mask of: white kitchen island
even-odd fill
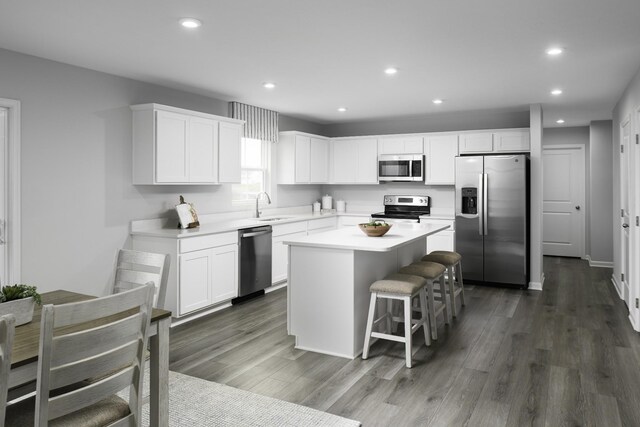
[[[384,237],[368,237],[355,226],[313,235],[285,240],[284,244],[289,245],[288,304],[288,332],[296,337],[296,348],[353,359],[362,352],[370,296],[369,288],[372,283],[421,258],[426,253],[426,237],[447,229],[448,225],[395,224]]]

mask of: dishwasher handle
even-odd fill
[[[270,234],[273,232],[270,230],[266,231],[264,231],[248,233],[244,234],[241,235],[242,238],[248,238],[257,236],[261,235]]]

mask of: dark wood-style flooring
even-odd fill
[[[171,329],[171,370],[296,403],[361,421],[364,426],[516,426],[535,425],[558,426],[640,426],[640,335],[633,331],[627,319],[627,310],[612,288],[610,269],[590,268],[584,260],[545,257],[544,267],[546,278],[543,292],[481,287],[467,287],[467,304],[449,327],[439,322],[439,339],[428,348],[418,341],[422,334],[415,334],[414,368],[405,369],[403,344],[380,342],[373,344],[370,358],[350,360],[293,349],[293,338],[286,334],[286,290],[279,290],[259,299]]]

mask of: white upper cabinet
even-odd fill
[[[297,132],[283,132],[279,134],[279,140],[277,146],[277,154],[278,184],[301,184],[328,183],[329,173],[329,138]]]
[[[241,167],[240,163],[241,153],[241,141],[243,129],[242,123],[220,122],[219,125],[219,175],[218,182],[223,183],[241,183]]]
[[[425,165],[425,185],[455,185],[455,158],[458,154],[458,134],[430,134],[425,136],[424,141]]]
[[[526,152],[530,151],[530,133],[529,129],[515,129],[517,130],[496,131],[494,134],[494,148],[496,152]]]
[[[157,183],[185,183],[189,181],[188,160],[188,147],[189,117],[184,115],[163,111],[158,111],[156,117],[156,160],[155,164],[156,168],[155,179]]]
[[[361,184],[378,184],[378,155],[376,139],[361,139],[357,141],[357,158],[358,162],[357,164],[356,183]]]
[[[423,154],[423,140],[421,136],[411,135],[402,135],[398,136],[380,137],[378,140],[378,154]]]
[[[332,183],[341,184],[348,184],[356,182],[357,168],[354,164],[357,160],[358,147],[357,146],[357,141],[343,140],[338,141],[332,141],[332,166],[333,176]]]
[[[218,176],[218,166],[216,150],[218,146],[218,134],[217,130],[219,123],[215,120],[197,117],[191,117],[189,120],[189,145],[188,149],[189,161],[188,166],[189,182],[198,182],[215,183]]]
[[[348,139],[333,139],[331,143],[332,151],[332,178],[331,183],[340,184],[377,184],[377,140],[373,138],[364,138]]]
[[[459,154],[490,153],[526,152],[530,151],[530,140],[528,127],[520,129],[509,129],[479,132],[468,132],[460,133],[459,138]]]
[[[329,183],[329,161],[330,143],[328,139],[310,138],[310,164],[309,179],[310,183]]]
[[[493,152],[493,132],[478,132],[476,133],[461,133],[459,136],[459,154],[470,153],[478,153]]]
[[[243,123],[242,121],[155,104],[132,105],[133,115],[133,184],[214,184],[224,182],[240,182],[240,141]]]

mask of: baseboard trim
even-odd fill
[[[613,268],[614,266],[613,262],[611,261],[596,261],[592,260],[590,256],[588,255],[587,254],[585,258],[588,262],[590,267],[603,268]]]
[[[544,273],[542,273],[540,280],[540,282],[529,282],[529,289],[531,290],[542,291],[545,278]]]
[[[278,284],[272,285],[272,286],[265,289],[265,293],[269,293],[277,290],[287,286],[288,282],[286,280]]]
[[[621,291],[622,291],[620,283],[617,280],[614,273],[613,275],[612,273],[611,280],[612,284],[613,284],[617,294],[621,300],[622,299],[625,298],[624,297]]]
[[[172,316],[172,321],[170,327],[174,327],[193,320],[202,317],[206,316],[213,313],[232,306],[231,302],[229,302],[201,311],[197,312],[193,314],[178,318]]]

